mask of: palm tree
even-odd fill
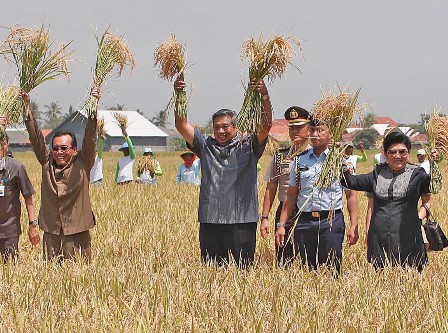
[[[125,105],[123,105],[125,104],[121,105],[117,103],[117,105],[116,106],[112,106],[107,109],[109,110],[120,111],[124,111],[125,109]]]
[[[52,129],[58,125],[61,120],[62,116],[61,110],[63,109],[59,106],[58,102],[51,102],[50,105],[45,105],[44,107],[48,110],[44,112],[45,118],[45,122],[47,127]]]
[[[157,115],[151,118],[150,121],[157,126],[162,127],[166,127],[168,124],[167,114],[164,109],[163,111],[159,111]]]
[[[42,126],[44,121],[42,113],[39,109],[39,105],[37,101],[31,100],[31,109],[33,116],[37,123],[40,128]]]

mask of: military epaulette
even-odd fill
[[[310,148],[306,149],[295,156],[297,157],[301,156],[309,152],[310,149],[308,149]]]

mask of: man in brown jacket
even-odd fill
[[[47,148],[43,136],[31,112],[29,94],[23,93],[21,95],[25,103],[27,118],[25,122],[33,149],[38,161],[42,167],[41,204],[38,221],[40,229],[44,230],[43,241],[43,250],[45,259],[71,259],[78,255],[90,259],[91,241],[89,230],[95,226],[95,219],[91,207],[89,193],[89,175],[95,159],[97,118],[88,118],[85,131],[82,149],[78,151],[76,137],[72,132],[57,132],[53,138],[50,152]],[[92,88],[91,95],[100,99],[100,88]]]

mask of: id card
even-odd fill
[[[0,185],[0,197],[4,197],[5,195],[5,187],[4,185]]]

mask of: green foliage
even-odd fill
[[[357,132],[355,136],[353,141],[356,142],[362,141],[365,149],[370,149],[375,147],[375,144],[377,139],[379,135],[377,131],[376,130],[372,128],[367,128],[369,129],[364,129]]]
[[[59,106],[58,102],[52,102],[48,105],[43,106],[48,110],[44,112],[45,118],[45,126],[52,129],[56,127],[62,121],[63,117],[62,112],[61,113],[62,108]]]
[[[162,127],[167,127],[168,123],[167,114],[165,110],[161,110],[163,111],[159,111],[158,114],[150,119],[151,122],[157,126]]]
[[[181,137],[174,137],[169,140],[169,145],[173,150],[178,151],[182,151],[186,149],[187,148],[185,140]]]

